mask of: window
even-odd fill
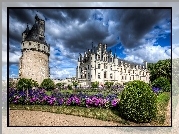
[[[143,75],[144,77],[144,73],[143,71]]]
[[[82,74],[81,77],[82,79]]]
[[[124,70],[126,74],[126,69],[124,69]]]
[[[91,59],[92,61],[92,56]]]
[[[31,44],[31,42],[29,42],[29,47]]]
[[[88,66],[88,71],[89,69],[89,64]]]
[[[88,79],[90,79],[90,73],[88,73]]]
[[[121,67],[121,71],[122,73],[122,69]]]
[[[104,78],[106,78],[106,72],[104,72]]]
[[[98,55],[98,61],[100,59],[100,55]]]
[[[98,79],[100,79],[100,73],[98,73]]]
[[[86,75],[85,73],[85,77],[86,79]]]
[[[112,69],[112,64],[111,66],[111,71]]]
[[[112,74],[111,72],[110,77],[112,80]]]
[[[38,44],[38,49],[40,49],[40,44]]]
[[[122,79],[123,81],[123,77],[122,75]]]
[[[127,76],[125,76],[125,81],[127,78]]]
[[[133,69],[133,73],[134,75],[134,71]]]
[[[98,69],[100,69],[100,64],[98,64]]]

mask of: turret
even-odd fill
[[[147,61],[145,61],[143,62],[146,69],[147,69]]]
[[[24,41],[27,36],[27,35],[29,31],[29,28],[27,23],[27,28],[26,29],[22,34],[22,41]]]

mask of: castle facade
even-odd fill
[[[103,44],[99,43],[97,47],[92,46],[92,47],[91,51],[89,48],[87,52],[84,52],[84,56],[80,55],[78,59],[78,64],[76,70],[76,76],[77,80],[82,84],[80,85],[86,85],[90,86],[92,81],[93,82],[98,81],[100,85],[102,85],[106,82],[108,81],[116,83],[120,83],[122,84],[129,81],[137,80],[141,80],[147,83],[149,83],[149,79],[150,75],[148,70],[147,68],[147,64],[146,60],[143,64],[139,64],[127,61],[120,59],[117,58],[116,54],[113,55],[111,50],[107,52],[107,44]]]
[[[50,45],[46,43],[45,38],[44,31],[45,33],[45,21],[41,19],[40,20],[36,14],[35,19],[35,24],[31,27],[33,28],[29,29],[28,24],[26,30],[22,33],[22,37],[21,48],[22,56],[20,57],[19,68],[19,77],[22,78],[26,78],[30,79],[31,78],[36,81],[40,84],[45,78],[49,78],[50,74],[49,63],[50,49]]]

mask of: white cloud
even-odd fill
[[[13,52],[15,53],[9,53],[9,62],[15,63],[19,63],[19,59],[21,55],[21,52],[17,51]]]
[[[124,50],[124,52],[126,55],[125,61],[126,60],[127,60],[135,62],[142,63],[143,61],[144,60],[148,62],[154,62],[154,63],[158,61],[159,60],[161,60],[171,58],[171,52],[169,52],[170,48],[168,47],[161,47],[160,45],[156,46],[154,46],[150,43],[151,44],[146,44],[135,49],[128,49]]]

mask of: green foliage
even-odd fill
[[[55,85],[53,81],[49,78],[45,79],[44,79],[40,86],[45,89],[49,91],[53,90],[55,87]]]
[[[168,79],[164,77],[160,77],[156,79],[152,82],[152,87],[156,87],[161,88],[163,92],[169,92],[171,88],[171,87],[170,83]]]
[[[62,83],[58,83],[57,82],[56,87],[60,89],[64,87],[64,84]]]
[[[108,87],[106,88],[111,88],[111,86],[115,83],[113,82],[105,82],[104,86],[105,85]]]
[[[32,79],[21,78],[18,82],[17,85],[17,89],[20,90],[24,90],[32,88]]]
[[[72,90],[72,85],[68,85],[67,88],[70,90]]]
[[[30,79],[31,81],[31,86],[34,87],[39,87],[39,83],[38,85],[37,81]]]
[[[99,82],[95,81],[97,82],[92,82],[91,85],[92,88],[98,88],[99,86]]]
[[[75,85],[75,89],[77,87],[78,83],[78,81],[72,81],[73,85],[74,87]]]
[[[136,80],[128,83],[122,93],[121,98],[119,105],[119,108],[121,116],[122,117],[129,120],[139,123],[146,122],[150,122],[156,117],[157,111],[157,107],[156,103],[157,103],[156,97],[157,97],[153,92],[150,86],[146,83],[142,81]]]
[[[160,60],[156,63],[148,63],[148,68],[150,72],[150,81],[152,82],[156,79],[160,77],[164,77],[168,79],[171,84],[171,71],[172,73],[171,64],[171,59],[167,59],[165,60]]]

